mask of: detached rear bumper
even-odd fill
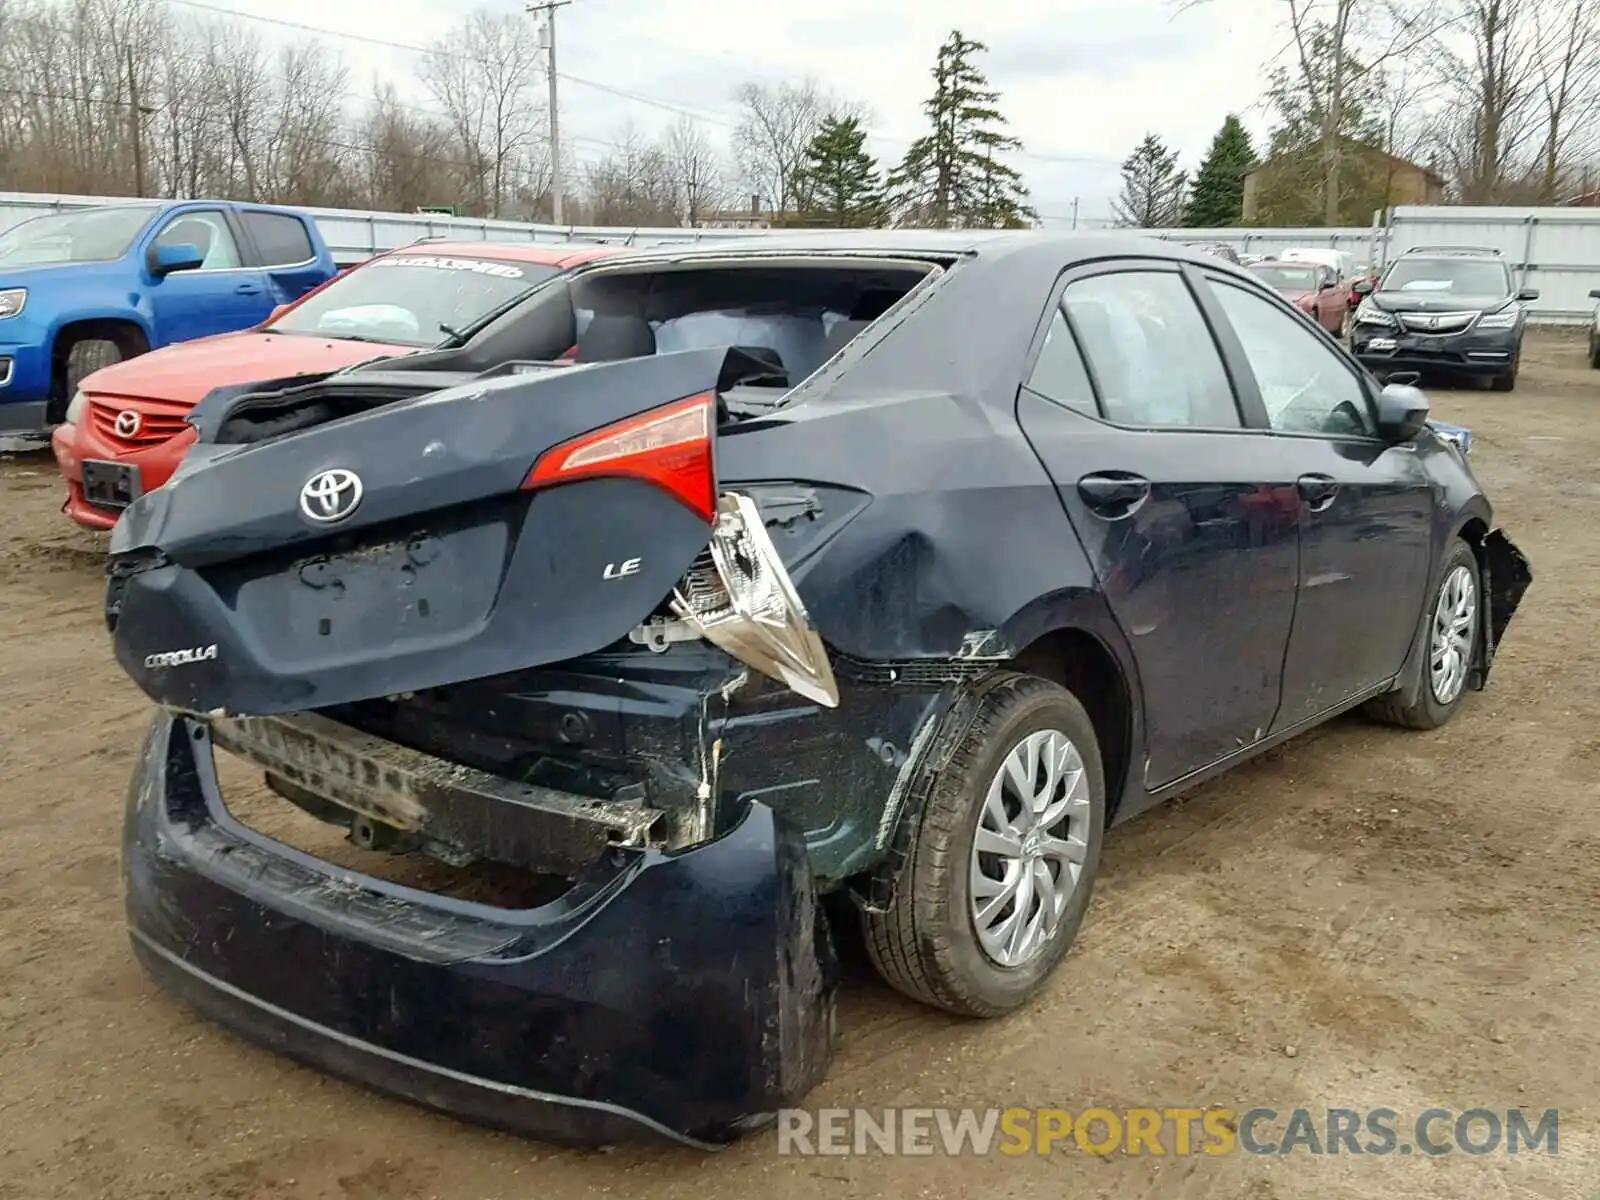
[[[735,829],[714,842],[677,854],[619,852],[554,903],[519,912],[446,899],[335,868],[240,826],[222,806],[204,724],[162,714],[150,730],[128,799],[124,839],[127,914],[134,951],[155,981],[241,1035],[334,1073],[473,1121],[577,1145],[660,1138],[710,1149],[760,1127],[818,1083],[829,1062],[836,972],[802,840],[767,809],[755,804]]]

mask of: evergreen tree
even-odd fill
[[[999,97],[972,59],[988,49],[984,44],[965,38],[957,29],[939,49],[933,72],[936,90],[923,106],[933,131],[913,143],[889,179],[890,203],[900,225],[932,227],[1025,227],[1036,218],[1020,173],[1000,157],[1021,148],[1021,142],[1004,132],[1005,119],[997,108]]]
[[[1121,169],[1123,184],[1119,199],[1114,203],[1113,211],[1117,224],[1125,227],[1152,228],[1176,227],[1181,222],[1188,183],[1186,173],[1177,169],[1178,155],[1153,134],[1148,134],[1123,163]]]
[[[1245,174],[1257,165],[1257,158],[1248,132],[1235,114],[1229,114],[1213,140],[1197,174],[1184,214],[1184,226],[1196,228],[1237,225],[1242,217]]]
[[[801,224],[839,228],[868,228],[884,223],[883,181],[876,160],[864,150],[866,134],[857,117],[825,117],[808,146],[797,176],[798,210]]]

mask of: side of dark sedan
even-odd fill
[[[1181,247],[1117,237],[871,232],[626,254],[552,282],[450,350],[212,397],[194,411],[200,445],[170,485],[132,505],[113,534],[106,611],[120,663],[161,706],[130,792],[125,844],[132,942],[151,973],[229,1026],[346,1075],[476,1119],[584,1142],[644,1131],[705,1144],[737,1137],[813,1087],[828,1063],[835,974],[821,892],[854,905],[878,970],[905,993],[961,1015],[998,1016],[1035,996],[1069,948],[1088,908],[1106,827],[1355,706],[1415,729],[1440,726],[1485,678],[1530,574],[1473,477],[1462,442],[1434,434],[1420,391],[1377,382],[1297,310],[1239,268]],[[521,870],[552,885],[534,908],[470,904],[333,866],[258,833],[228,812],[213,749],[247,759],[286,802],[340,826],[362,847]],[[577,366],[550,364],[576,341]]]

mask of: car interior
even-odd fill
[[[471,332],[463,345],[415,354],[401,363],[383,357],[285,391],[256,391],[231,398],[210,440],[204,431],[210,420],[191,414],[205,440],[232,443],[259,441],[409,397],[462,384],[489,373],[534,372],[722,346],[730,350],[717,390],[735,408],[769,408],[940,268],[933,262],[858,259],[821,262],[812,257],[785,263],[769,258],[745,262],[665,263],[599,269],[558,278]]]

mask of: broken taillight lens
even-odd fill
[[[551,448],[536,461],[521,486],[525,491],[597,476],[638,478],[661,488],[709,522],[716,516],[716,485],[713,451],[716,394],[703,393],[636,415]]]
[[[720,498],[709,548],[676,588],[670,603],[675,615],[734,658],[791,688],[798,694],[830,708],[839,705],[838,689],[824,643],[810,624],[808,615],[768,534],[759,510],[750,498],[729,492]]]

